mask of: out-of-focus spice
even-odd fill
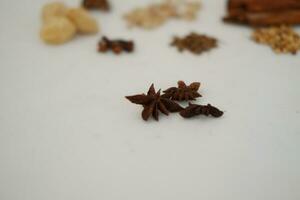
[[[105,11],[109,11],[110,9],[110,5],[108,1],[106,0],[83,0],[82,4],[84,8],[89,9],[96,9]]]
[[[104,36],[101,40],[98,45],[98,51],[101,52],[106,52],[110,50],[112,50],[115,54],[119,54],[124,51],[127,52],[133,52],[134,50],[134,43],[133,41],[117,40],[111,40]]]
[[[124,16],[125,19],[130,27],[137,26],[146,29],[153,29],[158,27],[165,23],[168,19],[173,18],[179,18],[187,20],[192,20],[196,19],[198,10],[200,9],[200,2],[192,2],[180,0],[166,0],[161,3],[150,4],[149,6],[141,8],[137,8],[132,11]]]
[[[300,49],[300,36],[290,27],[282,25],[282,26],[277,27],[261,28],[257,29],[253,32],[252,39],[258,43],[269,45],[276,53],[289,53],[296,54]]]
[[[171,45],[177,47],[177,49],[181,52],[185,50],[189,50],[191,52],[195,54],[200,54],[206,51],[208,51],[212,49],[213,48],[217,47],[217,43],[218,43],[217,39],[208,36],[195,33],[194,34],[193,32],[188,35],[182,38],[178,37],[174,37],[173,42],[172,41]]]

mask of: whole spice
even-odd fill
[[[101,52],[107,52],[108,50],[112,50],[115,54],[119,54],[124,51],[127,52],[133,52],[134,48],[134,43],[133,41],[117,40],[111,40],[104,36],[101,40],[98,45],[98,51]]]
[[[109,11],[110,9],[110,5],[108,1],[106,0],[83,0],[82,5],[84,8],[89,9],[97,9],[105,11]]]
[[[177,47],[177,49],[181,52],[185,50],[189,50],[191,52],[195,54],[200,54],[206,51],[208,51],[212,49],[213,48],[217,47],[217,39],[204,35],[198,34],[193,32],[188,35],[182,38],[178,37],[174,37],[173,42],[172,41],[171,45]]]
[[[48,44],[61,44],[66,42],[70,40],[75,36],[76,32],[76,28],[72,22],[67,18],[63,17],[53,17],[46,20],[48,21],[44,23],[41,29],[40,33],[40,37]]]
[[[192,20],[196,19],[197,13],[200,8],[200,2],[192,2],[180,0],[166,0],[161,3],[155,3],[143,8],[137,8],[132,11],[124,16],[124,18],[127,22],[130,27],[137,26],[146,29],[153,29],[158,27],[165,23],[168,19],[173,18],[181,18],[187,20]]]
[[[77,28],[78,32],[83,33],[90,34],[97,33],[99,28],[98,27],[97,21],[90,15],[88,11],[83,8],[72,8],[74,9],[69,9],[67,14],[68,18],[72,21]]]
[[[229,22],[236,23],[249,24],[253,26],[268,26],[272,25],[293,24],[300,24],[300,0],[228,0],[228,4],[227,8],[228,12],[227,16],[224,19],[224,21]]]
[[[140,94],[132,96],[126,96],[127,99],[133,103],[141,105],[144,107],[142,114],[142,118],[146,121],[148,120],[151,115],[152,115],[154,119],[158,121],[159,119],[159,111],[168,116],[169,112],[178,112],[182,110],[183,108],[178,104],[171,100],[167,98],[162,97],[160,94],[160,90],[156,92],[153,84],[152,84],[147,94]]]
[[[185,118],[190,118],[199,115],[203,115],[208,116],[210,115],[217,118],[221,117],[223,114],[224,113],[217,108],[209,104],[207,105],[201,105],[193,104],[189,103],[189,106],[180,112],[180,115]]]
[[[164,94],[163,97],[178,101],[183,101],[194,100],[199,97],[201,97],[201,94],[198,93],[199,88],[201,84],[198,82],[191,83],[188,87],[183,81],[178,81],[178,87],[172,87],[164,91],[163,90]]]
[[[88,33],[90,34],[98,32],[98,25],[96,21],[85,9],[81,8],[68,9],[63,3],[56,2],[50,3],[45,5],[42,10],[42,16],[43,24],[40,32],[40,36],[43,41],[48,44],[62,44],[70,40],[75,36],[77,32],[82,33]]]
[[[46,22],[52,18],[55,17],[65,17],[67,13],[67,8],[64,3],[58,2],[54,2],[45,5],[42,10],[42,18],[44,22]]]
[[[281,26],[279,27],[261,28],[255,30],[252,36],[252,39],[258,43],[266,44],[270,46],[276,53],[289,53],[296,54],[300,49],[300,37],[291,27],[285,26]]]

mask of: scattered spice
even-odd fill
[[[289,53],[296,54],[300,49],[300,36],[290,27],[282,25],[282,26],[277,27],[261,28],[255,30],[252,36],[252,39],[258,43],[260,43],[268,45],[277,53]]]
[[[110,5],[108,1],[106,0],[83,0],[82,4],[84,8],[89,9],[96,9],[105,11],[109,11],[110,9]]]
[[[199,34],[193,32],[188,35],[182,38],[178,37],[174,37],[173,41],[171,44],[171,46],[175,46],[181,52],[185,50],[189,50],[191,52],[195,54],[200,54],[206,51],[208,51],[212,49],[213,48],[217,47],[217,39],[205,35]]]
[[[158,27],[165,23],[168,19],[173,18],[183,19],[191,21],[196,19],[198,10],[200,9],[200,2],[189,2],[181,0],[166,0],[161,3],[150,4],[149,6],[142,8],[137,8],[132,11],[124,16],[124,18],[127,22],[130,27],[137,26],[146,29],[153,29]]]
[[[142,114],[142,117],[146,122],[152,114],[154,119],[158,121],[159,111],[166,115],[167,115],[171,112],[179,112],[180,115],[185,118],[191,118],[199,115],[212,116],[218,118],[222,116],[223,112],[210,104],[206,105],[201,105],[189,103],[189,106],[184,109],[178,104],[172,100],[183,101],[195,100],[196,98],[202,96],[197,92],[200,86],[200,82],[194,82],[188,86],[182,81],[178,81],[178,88],[172,87],[165,91],[165,95],[161,95],[161,89],[156,93],[153,83],[151,86],[147,94],[141,94],[130,96],[125,96],[130,102],[141,105],[144,107]]]
[[[111,40],[104,36],[101,40],[98,45],[98,51],[101,52],[107,52],[108,50],[112,50],[115,54],[119,54],[124,51],[127,52],[133,52],[134,48],[134,43],[133,41],[117,40]]]
[[[209,104],[207,105],[201,105],[193,104],[189,103],[189,106],[180,112],[180,115],[185,118],[190,118],[199,115],[211,116],[210,115],[216,118],[218,118],[222,116],[223,114],[224,113],[217,108]]]
[[[161,96],[160,91],[156,92],[153,84],[152,84],[147,94],[142,94],[131,96],[126,96],[127,99],[133,103],[141,105],[144,107],[142,114],[142,118],[146,121],[148,120],[151,115],[152,115],[154,119],[158,121],[159,119],[159,111],[168,116],[169,112],[178,112],[182,110],[183,109],[180,105],[169,99]]]
[[[168,98],[172,100],[181,101],[195,100],[196,98],[201,97],[201,94],[198,93],[199,88],[201,84],[198,82],[194,82],[187,86],[184,81],[178,81],[178,87],[172,87],[164,91],[163,91],[164,93],[163,97]]]

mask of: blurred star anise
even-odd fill
[[[173,101],[160,95],[160,90],[156,92],[153,84],[152,84],[147,94],[141,94],[130,96],[126,96],[127,99],[133,103],[141,105],[144,107],[142,114],[142,118],[146,121],[148,120],[151,115],[152,115],[154,119],[158,121],[159,119],[159,111],[168,116],[169,112],[178,112],[184,109],[180,106],[180,105]]]
[[[171,100],[182,101],[194,100],[199,97],[203,97],[198,92],[200,85],[200,83],[198,82],[191,83],[188,87],[183,81],[178,81],[178,87],[172,87],[164,91],[164,93],[163,97],[171,99]]]
[[[215,107],[209,104],[207,105],[201,105],[193,104],[189,103],[189,106],[180,112],[180,115],[185,118],[190,118],[199,115],[203,115],[208,116],[210,115],[217,118],[221,117],[223,115],[223,111],[222,111]]]

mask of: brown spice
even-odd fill
[[[127,52],[133,52],[134,50],[134,43],[133,41],[117,40],[111,40],[104,36],[100,42],[99,41],[98,47],[98,51],[101,52],[106,52],[110,50],[112,50],[115,54],[119,54],[124,51]]]
[[[300,37],[291,27],[285,26],[279,26],[281,27],[277,27],[263,28],[257,29],[253,32],[252,39],[258,43],[269,45],[276,53],[289,53],[296,54],[300,49]]]
[[[201,97],[201,94],[198,93],[199,88],[201,84],[198,82],[194,82],[187,86],[184,81],[178,81],[178,87],[172,87],[164,91],[164,93],[163,97],[178,101],[183,101],[194,100],[199,97]]]
[[[300,0],[228,0],[228,4],[227,6],[228,14],[223,20],[227,22],[247,24],[254,26],[267,26],[274,25],[291,24],[289,25],[296,24],[300,24]]]
[[[215,107],[209,104],[207,105],[201,105],[193,104],[189,103],[189,106],[180,112],[180,115],[185,118],[190,118],[199,115],[203,115],[208,116],[210,115],[217,118],[221,117],[223,115],[223,111],[222,111]]]
[[[160,94],[160,90],[156,92],[153,84],[152,84],[147,94],[141,94],[130,96],[126,96],[127,99],[133,103],[141,105],[144,107],[142,114],[142,118],[146,121],[148,120],[151,115],[152,115],[154,119],[158,121],[159,119],[159,111],[168,116],[169,112],[178,112],[182,110],[183,108],[178,104],[171,100],[167,98],[162,97]]]
[[[128,23],[129,27],[137,26],[146,29],[153,29],[158,27],[165,23],[168,19],[173,18],[179,18],[191,21],[196,19],[198,10],[200,9],[200,2],[188,2],[180,0],[166,0],[161,3],[150,4],[149,6],[142,8],[137,8],[125,15],[124,18]]]
[[[189,50],[191,52],[195,54],[200,54],[206,51],[208,51],[212,49],[213,48],[217,47],[217,39],[204,35],[198,34],[193,32],[188,35],[182,38],[178,37],[174,37],[173,41],[171,44],[172,46],[176,46],[179,51],[181,52],[185,50]]]
[[[83,0],[82,4],[84,8],[89,9],[96,9],[105,11],[109,11],[110,9],[110,5],[107,0]]]

